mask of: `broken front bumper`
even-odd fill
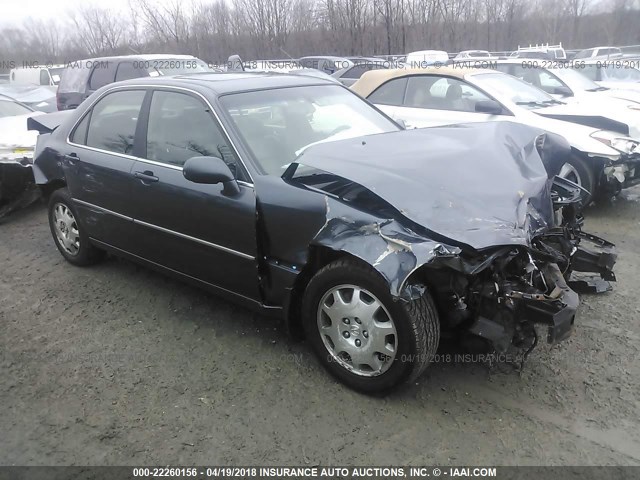
[[[548,325],[548,332],[547,339],[548,343],[556,343],[566,339],[571,335],[579,302],[579,295],[572,287],[584,293],[598,293],[611,290],[610,282],[617,281],[613,269],[617,256],[615,245],[599,237],[579,231],[575,236],[580,240],[571,257],[571,272],[581,272],[592,274],[574,279],[573,274],[568,282],[556,263],[550,263],[545,266],[543,273],[547,283],[551,289],[551,293],[545,295],[537,294],[518,294],[524,318],[534,323]]]
[[[541,324],[548,325],[547,343],[556,343],[564,340],[570,336],[574,325],[576,312],[579,304],[579,295],[570,288],[566,282],[562,273],[556,264],[548,264],[545,269],[544,275],[548,282],[555,287],[549,295],[534,295],[520,294],[514,297],[512,293],[510,298],[520,298],[523,317],[535,324]]]
[[[627,188],[635,185],[640,184],[640,155],[636,155],[604,167],[602,180],[604,188],[613,193],[617,193],[623,188]]]

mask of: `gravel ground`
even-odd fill
[[[601,465],[640,465],[640,450],[639,283],[640,271],[640,189],[631,189],[614,202],[590,208],[585,229],[617,243],[619,251],[618,283],[610,294],[583,296],[574,336],[559,346],[539,345],[521,373],[476,362],[439,362],[431,365],[417,383],[383,398],[370,398],[346,389],[327,375],[304,344],[291,341],[277,323],[134,264],[112,258],[93,268],[78,268],[66,263],[54,247],[41,203],[12,215],[0,228],[0,465],[230,464],[301,464],[382,465],[386,464]]]

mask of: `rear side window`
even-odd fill
[[[82,120],[76,127],[72,133],[69,138],[72,143],[84,145],[86,144],[88,125],[90,117],[90,113],[87,113]]]
[[[122,81],[147,76],[147,73],[143,70],[134,68],[133,63],[129,62],[123,62],[118,65],[115,81]]]
[[[415,76],[409,78],[406,95],[406,105],[412,107],[454,111],[471,112],[475,112],[475,106],[478,101],[485,101],[490,100],[487,96],[474,87],[454,78],[440,78],[428,76]]]
[[[96,103],[86,118],[90,117],[86,138],[86,145],[92,147],[116,153],[131,154],[134,144],[134,140],[137,123],[145,94],[143,90],[128,90],[109,93]],[[81,134],[82,121],[73,136]]]
[[[94,65],[89,84],[91,90],[96,90],[115,81],[116,65],[113,61],[97,61]]]
[[[407,83],[407,77],[403,78],[397,78],[385,83],[372,93],[368,98],[369,101],[375,104],[393,105],[398,106],[402,105],[403,103],[404,96]]]
[[[84,93],[86,90],[88,77],[91,70],[84,65],[84,62],[77,62],[65,68],[62,74],[59,85],[58,90],[61,93]]]
[[[356,65],[348,70],[348,71],[344,73],[343,77],[351,79],[358,79],[366,72],[371,70],[384,68],[383,66],[377,65],[373,63],[365,63]]]
[[[238,163],[219,125],[210,112],[208,107],[200,100],[190,95],[176,92],[154,91],[150,107],[147,137],[147,159],[181,167],[190,158],[198,156],[209,156],[218,157],[224,160],[234,174],[238,174]]]

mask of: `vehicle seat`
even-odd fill
[[[406,103],[408,106],[422,108],[429,108],[429,97],[430,97],[424,88],[417,88],[412,91],[410,96],[407,97]]]
[[[468,109],[465,101],[462,96],[462,89],[460,85],[456,84],[448,85],[447,91],[445,96],[446,104],[447,109],[451,110],[462,111],[467,111]]]

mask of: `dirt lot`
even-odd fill
[[[587,229],[617,243],[619,250],[618,283],[612,294],[584,296],[575,334],[569,341],[551,348],[544,343],[533,353],[521,374],[481,363],[442,362],[432,365],[416,384],[384,398],[369,398],[344,388],[325,373],[304,344],[290,341],[276,323],[129,262],[111,259],[96,267],[81,269],[65,263],[50,238],[44,206],[36,205],[14,215],[0,229],[0,464],[83,464],[98,465],[129,464],[439,464],[550,465],[640,464],[640,298],[640,188],[628,191],[614,203],[595,206],[588,211]]]

